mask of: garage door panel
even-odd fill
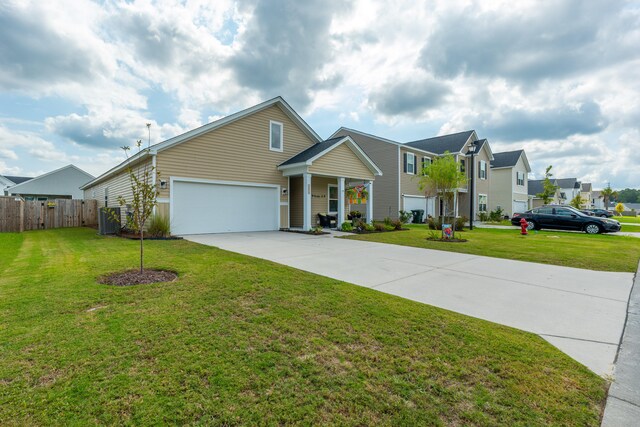
[[[526,201],[514,201],[513,204],[513,213],[522,213],[526,211],[528,206]]]
[[[172,212],[171,225],[173,234],[193,234],[277,230],[279,226],[278,221],[279,201],[277,188],[246,185],[236,185],[174,181],[172,193]]]

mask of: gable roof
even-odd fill
[[[494,153],[494,159],[491,163],[491,167],[494,168],[515,167],[517,163],[521,156],[524,152],[524,150],[514,150],[516,151],[502,152],[498,153]]]
[[[366,154],[350,136],[341,136],[322,141],[315,144],[277,166],[279,170],[286,169],[296,166],[311,165],[313,161],[323,156],[332,150],[343,144],[347,144],[358,158],[371,170],[374,175],[382,176],[382,172],[378,167]]]
[[[584,192],[591,192],[592,190],[592,184],[590,183],[582,183],[581,186],[581,191]]]
[[[33,177],[26,177],[14,176],[2,175],[3,177],[12,182],[15,184],[20,184],[26,181],[33,179]]]
[[[276,105],[312,140],[318,142],[322,141],[321,137],[303,120],[281,96],[278,96],[261,103],[186,132],[142,150],[93,180],[82,186],[81,189],[85,189],[98,183],[119,172],[128,166],[136,163],[149,156],[184,142],[253,114],[275,105]]]
[[[538,194],[543,192],[544,190],[544,179],[540,180],[528,180],[528,195],[532,196],[536,196]],[[551,181],[554,185],[558,185],[556,179],[551,179]]]
[[[348,134],[355,134],[360,135],[381,141],[387,143],[398,146],[405,147],[408,145],[406,144],[395,141],[385,138],[364,132],[350,128],[345,127],[341,127],[333,133],[330,137],[331,138],[335,137],[339,132],[343,131]],[[437,153],[422,149],[414,147],[410,148],[432,155],[437,155]]]
[[[556,179],[556,185],[557,185],[561,188],[567,189],[568,188],[579,189],[580,187],[580,182],[576,180],[578,179],[576,178],[566,178],[562,179]]]
[[[45,180],[52,175],[59,173],[68,169],[74,169],[82,175],[86,176],[86,180],[90,181],[94,179],[94,176],[71,164],[60,168],[41,175],[32,179],[23,182],[7,189],[11,194],[20,194],[21,190],[28,189],[22,194],[32,194],[31,191],[34,191],[34,186],[38,187],[39,182]],[[80,189],[78,187],[74,189]]]
[[[404,145],[424,150],[441,155],[448,151],[450,153],[462,153],[462,150],[471,137],[476,132],[473,130],[435,137],[409,142]]]

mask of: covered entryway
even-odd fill
[[[216,181],[180,179],[172,179],[171,186],[171,226],[172,234],[180,235],[253,231],[270,231],[279,229],[279,186],[274,185],[247,183],[236,183]]]

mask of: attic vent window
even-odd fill
[[[283,152],[283,124],[279,122],[270,121],[270,150],[274,151]]]

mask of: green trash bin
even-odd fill
[[[424,211],[425,210],[419,209],[417,210],[413,210],[411,211],[413,216],[412,221],[412,223],[423,223]]]

